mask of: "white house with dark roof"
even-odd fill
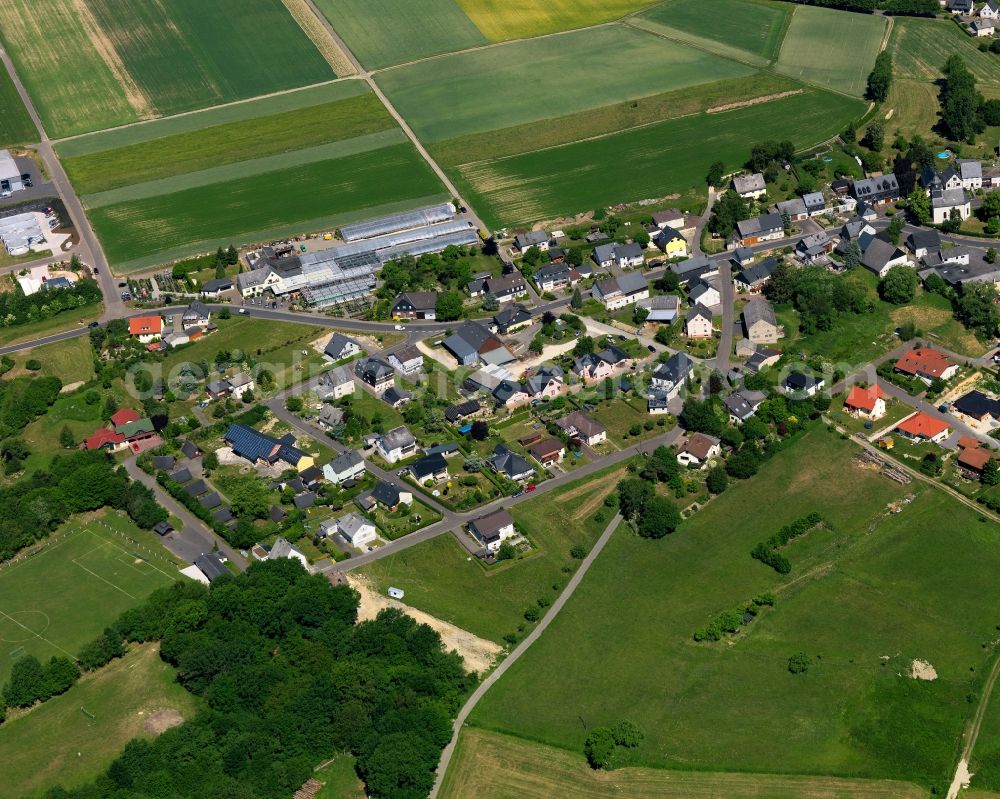
[[[734,276],[734,282],[736,289],[742,293],[755,293],[761,291],[779,265],[778,258],[770,257],[758,263],[747,266]]]
[[[958,173],[962,183],[962,188],[970,191],[983,188],[983,174],[982,163],[977,160],[958,160],[957,165]]]
[[[678,318],[681,306],[680,298],[675,295],[660,295],[636,301],[636,305],[648,311],[647,322],[670,323]]]
[[[689,356],[682,352],[678,352],[673,355],[665,362],[657,366],[651,375],[650,384],[652,390],[664,395],[668,401],[679,395],[682,388],[694,373],[694,363]]]
[[[324,356],[334,362],[353,357],[362,353],[362,348],[359,342],[341,333],[337,332],[331,337],[324,350]]]
[[[876,274],[879,278],[883,278],[893,266],[909,264],[907,254],[900,248],[878,234],[870,240],[862,255],[861,262],[863,266]]]
[[[742,313],[745,332],[747,339],[756,344],[776,342],[782,336],[782,330],[777,323],[776,317],[772,306],[766,299],[759,297],[747,303]]]
[[[379,436],[376,441],[376,448],[383,459],[390,463],[395,463],[406,458],[415,453],[417,449],[416,440],[412,433],[404,426],[399,426]]]
[[[616,310],[638,301],[649,297],[649,288],[647,280],[641,273],[631,272],[596,283],[593,289],[593,297],[604,305],[607,310]]]
[[[731,184],[734,191],[740,196],[745,199],[756,199],[766,193],[766,183],[762,173],[754,173],[749,175],[742,175],[734,177]]]
[[[780,214],[770,213],[749,219],[739,221],[736,225],[736,238],[740,246],[750,246],[760,243],[784,238],[784,224]]]
[[[930,195],[933,220],[934,224],[941,224],[951,218],[953,212],[957,212],[958,217],[963,220],[968,219],[971,214],[971,202],[964,189],[959,188],[953,189],[932,189]]]
[[[898,179],[891,173],[882,176],[857,180],[852,184],[852,194],[859,203],[864,202],[870,205],[890,203],[899,200],[901,195]]]
[[[639,267],[644,264],[643,248],[635,242],[629,244],[616,244],[598,245],[594,250],[591,257],[596,264],[603,269],[609,269],[616,265],[623,269]]]
[[[494,552],[498,550],[503,542],[515,536],[515,522],[509,512],[502,508],[473,520],[469,524],[469,530],[479,543],[489,551]]]
[[[992,18],[977,18],[972,21],[968,28],[971,35],[976,38],[992,37],[995,34],[996,20]]]
[[[396,297],[390,310],[390,316],[394,319],[419,319],[434,320],[436,316],[436,305],[438,297],[437,292],[405,292]]]
[[[416,346],[411,344],[407,344],[399,348],[389,354],[388,358],[390,365],[399,372],[406,375],[411,375],[420,371],[423,367],[423,356]]]
[[[338,485],[348,480],[359,478],[365,471],[365,464],[363,459],[356,451],[350,450],[325,464],[322,469],[324,478],[329,481]]]
[[[987,0],[979,10],[979,16],[982,18],[996,19],[1000,18],[1000,4],[995,0]]]
[[[685,320],[685,335],[689,338],[696,338],[700,339],[711,338],[713,334],[713,315],[711,311],[702,305],[694,305],[687,314]]]
[[[534,247],[544,252],[548,250],[550,238],[548,234],[544,231],[530,231],[522,234],[518,234],[515,238],[515,246],[522,255]]]
[[[716,306],[721,304],[721,295],[718,289],[705,281],[700,280],[691,282],[688,286],[689,294],[689,299],[692,305],[700,305],[708,307]]]
[[[357,547],[365,546],[375,541],[377,537],[377,530],[374,523],[356,512],[352,512],[335,521],[336,529],[348,542]],[[330,530],[329,524],[325,529]]]

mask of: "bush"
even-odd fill
[[[577,544],[572,547],[570,551],[571,557],[577,560],[581,560],[586,557],[587,551],[585,547],[581,545]]]
[[[793,674],[805,673],[811,665],[811,660],[809,656],[801,652],[791,656],[788,660],[787,669]]]
[[[614,740],[617,745],[628,748],[635,748],[640,744],[644,737],[643,732],[633,722],[626,720],[622,720],[612,727],[611,732]]]
[[[615,741],[611,731],[605,727],[597,727],[592,730],[585,743],[584,752],[590,766],[594,769],[606,769],[610,766],[614,752]]]
[[[25,364],[25,368],[31,371],[37,371],[41,370],[42,366],[41,362],[36,359],[28,359]]]

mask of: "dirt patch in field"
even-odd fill
[[[159,735],[171,728],[178,726],[184,722],[183,716],[177,710],[170,708],[155,711],[144,723],[144,730],[154,735]]]
[[[366,579],[354,574],[349,574],[346,578],[349,585],[359,592],[361,598],[358,613],[359,621],[374,619],[380,610],[387,608],[396,608],[406,613],[420,623],[428,625],[440,634],[446,649],[457,651],[463,658],[467,670],[481,674],[488,670],[502,651],[502,647],[495,643],[478,637],[470,632],[381,594],[375,590]]]
[[[717,106],[707,109],[705,113],[712,114],[766,103],[803,93],[803,90],[799,89],[766,95],[742,101]]]
[[[564,503],[588,494],[586,501],[577,506],[571,518],[577,521],[591,514],[602,504],[605,498],[625,475],[627,471],[624,467],[609,474],[597,481],[586,483],[556,498],[555,502]]]
[[[140,118],[151,118],[155,116],[155,110],[152,104],[130,74],[111,40],[106,34],[84,0],[73,0],[73,6],[90,41],[121,87],[129,104]]]
[[[282,0],[283,4],[338,77],[356,75],[356,70],[350,60],[330,34],[326,28],[311,10],[305,0]]]
[[[60,394],[70,393],[74,391],[83,385],[85,381],[76,381],[62,386],[60,390]]]
[[[928,681],[933,681],[937,679],[938,675],[934,667],[929,662],[918,659],[912,660],[909,676],[913,679]]]

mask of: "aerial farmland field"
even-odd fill
[[[333,79],[334,71],[279,0],[257,0],[250,8],[240,0],[218,0],[209,4],[198,0],[176,0],[168,5],[156,3],[118,3],[107,0],[3,0],[0,4],[0,34],[36,104],[50,135],[60,137]],[[260,31],[268,31],[268,47],[259,46]]]
[[[720,0],[712,5],[712,14],[706,14],[705,5],[697,0],[669,0],[631,19],[631,23],[676,39],[693,43],[718,51],[720,55],[743,59],[763,65],[776,58],[791,16],[794,6],[768,0]]]
[[[879,50],[887,22],[884,17],[852,13],[809,6],[796,5],[780,50],[776,69],[784,74],[858,97],[863,97],[867,79]]]
[[[39,137],[38,133],[12,81],[6,71],[1,71],[0,76],[0,147],[37,141]]]
[[[990,657],[988,642],[994,640],[1000,588],[990,577],[1000,566],[1000,544],[992,526],[942,492],[914,483],[903,487],[853,462],[856,446],[818,427],[769,462],[753,480],[734,485],[670,537],[654,543],[619,529],[568,604],[546,632],[485,696],[469,719],[473,725],[566,749],[581,758],[587,729],[629,718],[646,733],[637,750],[623,751],[618,764],[686,769],[840,776],[901,780],[943,790],[950,778],[955,746],[972,706],[965,697],[978,691]],[[752,546],[789,520],[817,510],[828,523],[788,548],[793,572],[784,578],[749,557]],[[736,637],[716,643],[695,643],[693,633],[715,615],[765,591],[776,594],[776,603]],[[935,680],[911,679],[912,661],[920,659],[934,666]],[[785,665],[799,651],[812,658],[807,674],[792,674]],[[774,486],[781,486],[781,502],[767,513],[746,513],[774,499]],[[910,494],[914,499],[891,514],[890,503]]]
[[[531,37],[613,21],[654,4],[649,0],[516,0],[456,0],[466,13],[485,36],[494,42]]]
[[[715,160],[737,165],[747,159],[752,141],[778,137],[787,138],[803,148],[834,136],[848,119],[864,110],[861,102],[827,92],[808,90],[783,98],[718,113],[702,113],[661,122],[597,138],[493,160],[478,161],[453,168],[461,185],[468,188],[472,201],[490,225],[500,226],[576,213],[618,202],[630,202],[684,192],[702,182],[708,166]]]
[[[433,0],[416,4],[410,0],[317,0],[317,5],[361,63],[368,69],[376,69],[433,55],[485,44],[487,40],[460,8],[455,0]]]
[[[445,57],[378,73],[377,81],[420,138],[429,142],[546,119],[677,89],[751,74],[752,68],[683,45],[665,43],[661,38],[627,26],[617,25],[565,34],[556,40],[536,39]],[[586,53],[586,80],[579,80],[580,53]],[[544,86],[544,91],[527,91],[530,86]]]

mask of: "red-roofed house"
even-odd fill
[[[125,437],[111,429],[105,428],[100,428],[89,437],[84,440],[84,447],[89,450],[94,450],[104,448],[114,451],[122,446],[125,442]]]
[[[947,423],[922,412],[918,412],[904,420],[897,425],[896,430],[911,439],[921,441],[930,441],[938,444],[950,435],[950,428]]]
[[[958,442],[960,452],[957,458],[957,463],[964,468],[975,473],[980,473],[989,461],[998,457],[996,453],[985,447],[981,441],[971,436],[962,436]]]
[[[972,449],[980,447],[982,443],[980,440],[971,436],[965,435],[959,438],[957,444],[960,449]]]
[[[911,376],[916,376],[929,384],[937,379],[948,380],[957,372],[958,366],[941,353],[929,348],[915,348],[902,356],[896,363],[894,367],[896,371]]]
[[[147,316],[133,317],[129,319],[129,332],[131,336],[136,337],[142,343],[147,344],[161,338],[162,333],[163,323],[161,316],[156,315]]]
[[[112,426],[116,428],[129,423],[138,421],[142,417],[136,410],[129,408],[122,408],[115,412],[110,418]]]
[[[853,415],[873,420],[880,418],[886,414],[885,394],[877,384],[868,387],[854,386],[844,404],[845,410]]]

